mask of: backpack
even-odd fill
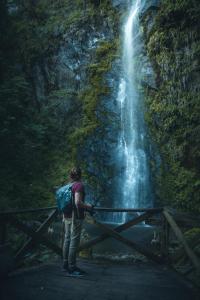
[[[69,184],[68,184],[59,188],[56,192],[55,196],[58,208],[59,211],[63,213],[70,213],[72,212],[73,202],[73,197],[72,188],[73,184],[71,183]]]

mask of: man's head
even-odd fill
[[[77,181],[81,179],[81,175],[82,173],[80,167],[73,167],[70,172],[70,179],[74,181]]]

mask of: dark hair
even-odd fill
[[[81,167],[73,167],[70,172],[70,179],[74,181],[77,181],[81,179],[82,172],[80,168]]]

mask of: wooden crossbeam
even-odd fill
[[[131,212],[129,213],[138,212],[150,212],[159,213],[161,212],[163,208],[114,208],[98,207],[94,207],[94,210],[100,212]]]
[[[161,220],[162,230],[160,234],[161,250],[162,255],[165,257],[166,261],[170,262],[169,261],[169,252],[168,254],[169,246],[169,232],[170,234],[169,230],[170,228],[169,224],[163,214],[161,216]]]
[[[163,208],[134,208],[136,209],[130,208],[114,208],[98,207],[94,207],[95,212],[96,211],[102,212],[145,212],[150,211],[156,213],[157,213],[161,212]],[[16,210],[12,210],[4,211],[0,212],[0,218],[5,216],[9,216],[11,215],[33,213],[46,212],[50,210],[54,210],[57,209],[57,206],[52,206],[50,207],[36,208],[24,209]]]
[[[193,264],[195,268],[199,271],[200,271],[200,262],[198,258],[194,252],[189,246],[183,234],[173,218],[169,213],[167,209],[164,209],[163,212],[164,215],[178,239],[183,246],[189,258]]]
[[[119,233],[141,222],[147,219],[155,213],[153,212],[146,212],[139,216],[135,218],[134,218],[127,222],[114,228],[113,230]],[[84,249],[90,248],[90,247],[95,245],[110,237],[111,236],[107,233],[103,233],[103,234],[80,245],[78,251],[80,251]]]
[[[57,215],[57,211],[55,209],[55,211],[50,214],[50,215],[41,225],[36,231],[33,230],[13,216],[10,216],[9,219],[10,224],[24,232],[26,234],[30,236],[30,237],[25,243],[18,251],[15,256],[16,261],[20,260],[28,250],[32,247],[34,243],[41,243],[51,249],[59,255],[62,255],[62,249],[45,237],[43,234],[56,216]]]
[[[173,259],[174,262],[177,262],[182,259],[186,259],[185,258],[187,255],[184,248],[183,247],[177,251],[174,258]],[[197,235],[197,237],[195,240],[190,241],[190,248],[193,249],[198,245],[200,244],[200,238],[199,240],[198,236],[200,236],[200,235]]]
[[[134,242],[127,239],[122,236],[114,230],[105,225],[101,223],[100,223],[93,218],[92,218],[94,223],[92,224],[94,224],[112,237],[118,240],[123,243],[124,243],[132,249],[137,250],[135,251],[139,252],[147,257],[152,260],[158,263],[160,263],[164,260],[162,258],[147,250],[142,247]]]
[[[6,211],[1,211],[0,214],[0,219],[5,217],[7,216],[20,214],[20,215],[22,214],[37,213],[35,214],[39,213],[44,212],[42,213],[47,213],[49,211],[56,210],[57,208],[56,206],[52,206],[52,207],[35,208],[25,209],[14,209]]]

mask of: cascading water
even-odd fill
[[[116,202],[114,203],[115,207],[125,207],[129,208],[148,207],[152,206],[152,199],[149,178],[149,172],[148,167],[147,154],[145,149],[147,144],[145,132],[144,116],[143,97],[140,87],[140,80],[141,68],[139,59],[140,53],[141,55],[142,43],[139,22],[139,15],[145,2],[141,0],[135,0],[132,4],[128,18],[124,26],[123,37],[123,54],[122,59],[123,69],[118,92],[117,102],[119,106],[121,127],[121,132],[118,141],[118,145],[116,154],[116,158],[118,171],[117,187],[118,187]],[[125,213],[121,214],[115,214],[114,222],[124,222],[129,216]]]

